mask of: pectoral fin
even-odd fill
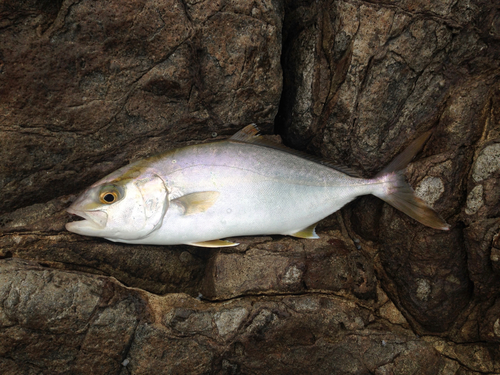
[[[190,215],[204,212],[214,205],[220,195],[220,193],[216,191],[203,191],[205,192],[200,192],[188,194],[178,198],[172,201],[172,203],[177,203],[181,205],[184,209],[184,215]]]
[[[190,243],[189,245],[201,247],[215,248],[222,247],[230,247],[239,245],[239,243],[236,243],[224,240],[212,240],[210,241],[198,242],[194,243]]]
[[[315,228],[317,224],[315,223],[295,233],[294,233],[290,235],[296,237],[300,238],[313,239],[317,239],[320,237],[315,233]]]

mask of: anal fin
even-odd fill
[[[209,241],[205,241],[201,242],[189,243],[189,245],[201,247],[213,248],[224,247],[230,247],[239,245],[239,243],[223,240],[213,240]]]
[[[319,237],[316,233],[315,228],[317,224],[318,223],[315,223],[295,233],[291,234],[291,236],[308,239],[318,239]]]

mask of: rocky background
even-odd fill
[[[88,0],[0,0],[0,374],[500,374],[500,3],[495,0],[302,1],[280,0],[128,0],[124,1]],[[319,241],[280,237],[241,238],[239,247],[213,250],[179,246],[131,246],[70,234],[63,229],[69,217],[64,210],[85,187],[124,164],[165,149],[227,137],[253,121],[268,134],[278,133],[287,145],[351,166],[370,178],[423,131],[434,130],[423,152],[409,168],[407,176],[419,195],[436,208],[453,227],[448,233],[425,228],[373,197],[362,197],[319,224]]]

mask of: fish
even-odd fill
[[[250,124],[226,140],[193,145],[175,149],[131,163],[113,172],[92,185],[77,198],[66,211],[80,219],[66,223],[66,229],[79,235],[101,237],[111,241],[133,244],[166,245],[189,245],[203,247],[227,247],[239,244],[226,239],[240,236],[285,235],[308,239],[319,238],[315,230],[316,224],[359,196],[373,194],[422,224],[438,230],[448,230],[450,226],[437,212],[415,194],[411,186],[404,179],[404,168],[421,149],[429,137],[430,132],[421,135],[379,173],[371,179],[362,178],[348,168],[335,166],[326,160],[271,142],[261,135],[256,125]]]

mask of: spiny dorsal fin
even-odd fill
[[[172,203],[177,203],[181,205],[184,209],[184,215],[189,215],[204,212],[210,208],[217,200],[220,195],[220,193],[216,191],[203,191],[205,192],[200,192],[188,194],[173,200]]]
[[[199,242],[193,243],[189,243],[189,245],[201,247],[213,248],[224,247],[230,247],[239,245],[239,243],[232,242],[224,240],[212,240],[210,241]]]
[[[236,133],[232,136],[229,139],[233,141],[237,141],[249,143],[253,143],[253,141],[262,137],[263,136],[259,135],[260,130],[258,128],[256,124],[250,124]]]
[[[332,163],[319,157],[300,151],[292,149],[281,144],[278,144],[262,137],[259,133],[259,129],[255,124],[251,124],[242,129],[229,138],[230,141],[249,143],[258,145],[283,151],[293,155],[295,155],[307,160],[326,166],[353,177],[362,177],[358,172],[349,167],[341,166]]]

